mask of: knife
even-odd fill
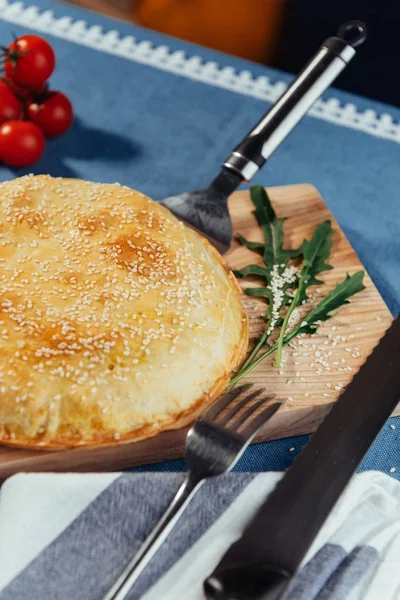
[[[240,539],[230,547],[212,574],[204,583],[204,590],[209,600],[277,600],[290,589],[291,581],[317,534],[370,446],[400,399],[400,319],[399,315],[333,407],[305,448],[245,529]]]

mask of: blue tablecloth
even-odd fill
[[[0,180],[9,179],[27,172],[77,177],[106,182],[118,181],[141,190],[156,199],[184,190],[204,186],[215,174],[224,158],[267,108],[267,103],[276,97],[291,77],[275,70],[216,52],[49,0],[36,0],[36,8],[17,2],[0,0],[0,37],[2,45],[8,43],[10,33],[41,32],[52,41],[57,55],[58,65],[51,86],[66,92],[72,99],[77,117],[73,130],[59,139],[51,141],[43,159],[32,168],[14,171],[0,165]],[[332,89],[281,146],[254,181],[269,186],[308,182],[317,187],[354,247],[394,315],[400,310],[400,247],[398,229],[400,222],[400,109]],[[253,446],[236,467],[240,470],[281,470],[287,468],[308,438],[304,436]],[[393,419],[384,428],[362,465],[362,469],[379,469],[386,472],[395,467],[392,476],[400,478],[400,419]],[[182,460],[143,468],[158,470],[183,470]]]

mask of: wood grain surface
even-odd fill
[[[280,371],[273,367],[273,357],[269,357],[246,378],[265,388],[279,398],[286,399],[285,404],[261,433],[257,440],[270,440],[314,431],[336,399],[382,336],[392,320],[390,312],[370,279],[366,274],[366,289],[353,298],[350,304],[341,308],[335,317],[322,325],[316,335],[303,337],[291,347],[284,350],[284,363]],[[184,452],[185,429],[163,433],[143,442],[104,448],[75,449],[57,452],[34,451],[0,448],[0,481],[19,471],[102,471],[121,469],[181,457]],[[297,185],[270,189],[269,193],[278,217],[287,217],[285,224],[285,237],[288,247],[298,247],[304,238],[309,238],[315,227],[326,219],[331,219],[335,230],[333,249],[330,262],[335,268],[322,275],[326,285],[314,290],[315,302],[345,277],[346,272],[351,274],[362,269],[362,265],[316,190],[311,185]],[[252,213],[252,206],[248,191],[234,193],[230,200],[230,209],[235,231],[252,240],[261,240],[259,228]],[[243,301],[250,318],[250,336],[253,341],[264,326],[259,316],[266,310],[262,300],[243,295]],[[255,261],[256,255],[235,242],[226,255],[227,262],[233,268],[239,268]],[[252,282],[241,280],[241,286],[248,287]]]

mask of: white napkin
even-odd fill
[[[182,480],[182,474],[162,473],[118,474],[23,474],[12,477],[3,485],[0,496],[0,600],[100,600],[165,508]],[[289,600],[340,600],[400,599],[400,483],[381,473],[368,472],[354,477],[307,555]],[[139,580],[128,598],[148,600],[201,600],[202,583],[274,486],[281,475],[272,473],[254,475],[233,473],[207,483],[189,506],[175,530]]]

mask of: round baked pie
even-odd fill
[[[226,267],[221,257],[207,241],[177,220],[169,211],[140,193],[116,184],[108,185],[44,176],[28,176],[0,184],[0,443],[20,446],[58,448],[82,445],[98,445],[140,440],[167,429],[178,428],[190,422],[225,389],[230,373],[239,365],[247,346],[247,319],[240,302],[240,292],[234,276]]]

